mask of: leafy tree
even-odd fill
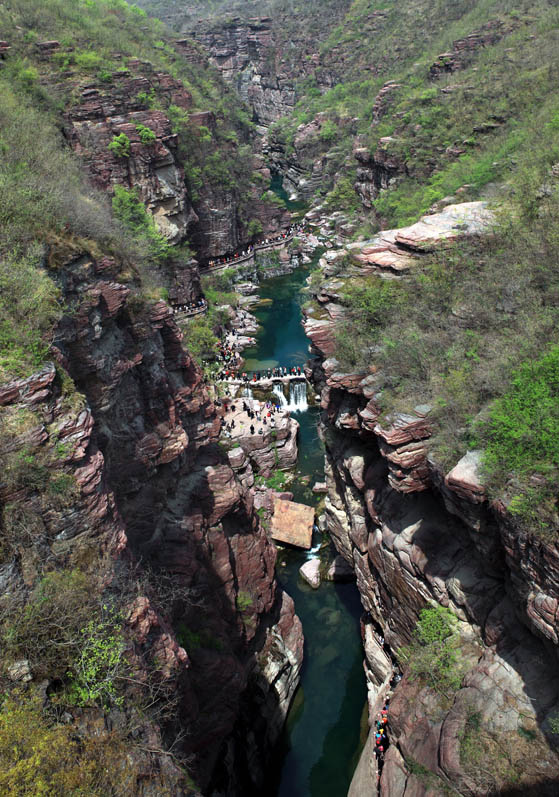
[[[125,133],[122,133],[117,136],[114,136],[113,140],[109,143],[108,148],[116,157],[128,158],[130,155],[130,140]]]
[[[170,246],[164,236],[159,232],[153,219],[146,210],[139,197],[136,189],[129,190],[117,184],[112,202],[113,210],[117,218],[132,232],[147,243],[150,255],[158,261],[164,260],[170,254]]]
[[[154,131],[150,128],[142,124],[137,124],[135,127],[139,135],[141,143],[147,145],[151,144],[155,142],[157,137]]]
[[[184,327],[185,344],[192,355],[198,360],[205,360],[214,359],[219,340],[206,318],[190,320]]]

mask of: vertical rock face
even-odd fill
[[[128,60],[128,69],[113,73],[109,84],[98,81],[74,89],[74,102],[65,113],[65,134],[71,146],[80,157],[97,187],[113,195],[116,184],[135,190],[162,234],[172,245],[189,240],[202,260],[237,251],[250,239],[246,227],[251,218],[260,220],[263,235],[275,235],[290,223],[286,208],[262,199],[262,185],[269,183],[270,175],[260,156],[255,155],[251,164],[253,171],[259,175],[259,181],[250,182],[250,174],[246,176],[248,189],[242,198],[234,181],[204,181],[198,190],[195,203],[188,194],[178,137],[174,132],[167,111],[149,109],[154,96],[163,107],[172,105],[184,112],[193,135],[201,126],[216,134],[216,117],[212,111],[192,112],[192,97],[181,82],[164,73],[156,72],[148,61]],[[191,262],[176,267],[175,281],[170,296],[177,303],[188,302],[199,293],[199,276],[195,265]],[[129,142],[124,150],[109,148],[118,136],[124,136]],[[220,158],[234,157],[234,152],[227,152],[227,144],[221,143]],[[217,145],[213,141],[208,152],[215,155]]]
[[[108,480],[105,457],[99,447],[93,413],[82,396],[68,393],[59,370],[50,362],[42,369],[28,378],[0,386],[0,443],[2,470],[0,494],[3,552],[0,579],[3,601],[24,603],[44,575],[62,568],[68,573],[75,568],[90,574],[88,582],[92,590],[120,593],[125,609],[123,618],[132,647],[127,648],[128,663],[140,679],[156,676],[162,689],[174,693],[187,675],[190,664],[186,651],[178,643],[168,623],[144,593],[134,598],[133,566],[124,523]],[[152,753],[130,745],[127,760],[141,776],[135,793],[146,797],[167,792],[180,793],[184,785],[182,773],[172,760],[156,752],[163,749],[163,728],[146,715],[136,726],[139,737],[150,740]],[[106,738],[115,725],[126,727],[134,710],[132,701],[113,710],[110,719],[98,708],[77,709],[76,716],[69,715],[86,735],[91,732],[99,739]],[[24,660],[9,669],[9,679],[34,683],[35,675]],[[24,458],[36,472],[36,479],[14,475]],[[48,695],[53,684],[46,681],[42,686]],[[190,688],[186,684],[184,694],[187,700]],[[63,488],[72,490],[68,497]],[[154,673],[154,656],[158,663]]]
[[[238,18],[225,26],[217,26],[207,31],[194,31],[193,36],[209,53],[211,62],[220,70],[225,80],[235,88],[240,96],[253,110],[255,122],[262,128],[266,128],[275,121],[290,114],[295,104],[294,76],[287,73],[282,67],[282,56],[277,47],[276,37],[271,18],[264,17],[245,21]]]
[[[56,340],[60,359],[86,400],[80,413],[61,415],[58,436],[72,442],[77,463],[76,478],[82,493],[78,510],[58,518],[49,533],[64,547],[86,532],[121,557],[126,551],[168,579],[181,597],[158,609],[166,616],[164,622],[144,599],[131,608],[131,626],[151,645],[159,645],[158,658],[170,675],[176,672],[180,716],[173,719],[187,732],[180,750],[189,757],[203,793],[211,792],[214,784],[232,782],[224,794],[257,793],[266,758],[278,734],[297,683],[302,657],[302,630],[290,599],[279,590],[274,577],[275,549],[260,526],[249,487],[237,479],[226,456],[217,445],[218,419],[203,383],[201,372],[182,346],[181,335],[163,301],[152,308],[129,301],[129,289],[116,281],[116,266],[84,254],[65,263],[58,273],[73,314],[62,319]],[[50,401],[55,372],[52,366],[28,382],[13,383],[0,390],[1,403]],[[157,643],[152,628],[160,628],[161,640]],[[44,435],[38,426],[35,436],[40,444]]]
[[[155,72],[149,63],[132,62],[128,67],[139,73],[133,76],[127,71],[113,73],[109,89],[103,83],[93,83],[82,89],[77,96],[77,103],[67,110],[65,131],[72,148],[83,158],[94,183],[103,190],[112,192],[115,184],[138,189],[140,198],[154,218],[160,230],[172,244],[185,240],[189,226],[197,217],[188,198],[184,178],[184,172],[177,159],[177,136],[173,134],[169,120],[163,111],[147,110],[148,96],[155,91],[169,102],[187,111],[193,100],[182,84],[168,75]],[[108,149],[115,136],[126,135],[130,143],[128,153],[119,154]],[[143,143],[140,132],[144,126],[154,133],[153,140]]]
[[[518,530],[501,505],[489,505],[479,475],[480,452],[469,452],[446,476],[428,456],[426,443],[430,435],[429,407],[417,406],[414,412],[380,423],[376,400],[376,373],[344,373],[331,355],[332,322],[310,320],[305,324],[316,356],[307,370],[321,392],[321,429],[326,448],[327,495],[325,509],[328,529],[340,554],[353,566],[366,613],[363,628],[371,721],[381,707],[393,674],[392,662],[378,641],[380,633],[392,652],[409,643],[421,609],[434,603],[450,608],[458,620],[461,642],[459,655],[465,670],[460,688],[442,702],[433,690],[404,678],[394,691],[389,713],[390,745],[379,786],[382,795],[433,794],[451,786],[463,794],[478,794],[505,787],[517,778],[521,789],[539,788],[544,794],[552,794],[559,776],[559,759],[554,751],[548,721],[557,712],[559,692],[557,664],[559,546]],[[479,743],[488,749],[494,769],[484,787],[484,776],[465,752],[463,741],[473,715],[479,723]],[[371,745],[366,746],[351,792],[353,796],[369,794],[376,784],[376,760]],[[527,733],[531,741],[529,755],[520,752]],[[382,246],[366,255],[376,262]],[[321,294],[329,302],[332,292],[327,284]],[[414,236],[402,230],[401,241]]]
[[[311,75],[321,90],[326,90],[337,84],[336,66],[322,66],[319,51],[319,43],[342,8],[324,10],[326,23],[319,28],[311,22],[293,26],[294,19],[285,17],[242,19],[236,18],[227,23],[193,31],[191,35],[203,46],[210,58],[210,62],[218,68],[227,82],[233,86],[252,111],[253,119],[262,138],[262,146],[275,171],[283,175],[286,188],[292,193],[304,198],[310,198],[323,182],[327,161],[319,136],[324,116],[320,114],[308,125],[301,125],[294,143],[294,148],[289,152],[278,136],[270,136],[270,128],[273,123],[292,114],[297,100],[297,85]]]

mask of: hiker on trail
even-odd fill
[[[255,434],[255,430],[254,425],[251,424],[250,428],[250,432],[252,436],[253,435]]]

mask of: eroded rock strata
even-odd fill
[[[378,785],[380,795],[437,794],[451,788],[462,794],[486,794],[512,778],[519,793],[554,793],[559,761],[550,744],[548,720],[557,709],[559,682],[557,672],[557,610],[559,595],[559,551],[556,545],[521,531],[499,503],[488,503],[479,473],[480,455],[472,450],[446,474],[429,455],[427,442],[432,432],[428,406],[417,406],[413,412],[382,420],[378,409],[375,367],[361,373],[346,373],[332,356],[334,325],[341,309],[337,301],[345,276],[334,251],[322,259],[323,285],[316,290],[321,313],[311,313],[305,324],[314,356],[307,371],[320,391],[322,412],[320,427],[326,450],[327,497],[325,509],[328,529],[338,551],[354,569],[365,610],[362,627],[371,725],[394,685],[394,658],[390,653],[409,643],[421,609],[434,603],[450,608],[460,624],[460,659],[464,668],[460,687],[444,699],[433,690],[405,677],[394,689],[388,714],[391,741]],[[350,248],[353,273],[400,273],[412,267],[423,246],[434,247],[453,231],[442,215],[424,218],[411,228],[380,233],[376,240]],[[492,775],[464,762],[461,746],[472,715],[493,739],[489,753],[494,767]],[[377,764],[372,729],[349,793],[354,797],[373,793],[377,787]],[[457,206],[446,210],[447,221],[466,212],[477,232],[484,210]],[[523,735],[530,740],[528,747],[514,741]],[[485,746],[489,736],[479,736]]]
[[[3,503],[16,503],[36,513],[40,527],[31,544],[18,545],[18,564],[10,565],[3,574],[5,588],[32,587],[40,574],[40,562],[50,555],[58,560],[78,561],[87,550],[105,563],[97,578],[121,592],[134,583],[135,575],[147,565],[171,584],[176,599],[162,605],[161,599],[142,591],[130,595],[128,622],[134,645],[135,668],[149,674],[155,662],[166,687],[179,699],[171,725],[145,722],[142,732],[152,737],[144,767],[158,770],[137,793],[160,793],[164,787],[181,794],[182,772],[165,756],[162,739],[177,735],[180,754],[187,757],[202,791],[229,794],[257,792],[267,757],[278,735],[297,684],[302,657],[302,631],[290,598],[279,589],[274,578],[275,551],[255,515],[250,482],[237,478],[225,453],[218,447],[219,418],[204,385],[201,372],[181,343],[182,337],[166,304],[140,305],[131,301],[129,287],[117,281],[119,269],[113,260],[79,252],[59,265],[58,274],[71,312],[60,321],[56,340],[57,368],[52,363],[29,379],[11,382],[0,389],[3,420],[32,413],[33,421],[10,445],[11,456],[52,457],[53,466],[73,475],[78,489],[73,505],[58,505],[30,487],[1,495]],[[65,399],[61,380],[67,370],[80,393]]]
[[[181,344],[181,334],[164,302],[134,314],[127,302],[128,288],[114,281],[109,270],[86,258],[68,264],[65,273],[67,299],[75,309],[72,317],[63,321],[57,343],[61,356],[77,386],[84,393],[95,420],[96,439],[105,461],[105,471],[116,496],[131,550],[137,557],[146,558],[198,598],[179,616],[169,618],[174,626],[186,626],[195,635],[202,630],[216,641],[212,647],[191,652],[187,683],[191,704],[185,706],[189,728],[186,751],[199,761],[200,786],[229,775],[230,758],[221,756],[224,743],[234,754],[235,768],[254,781],[284,718],[295,685],[302,655],[302,634],[291,600],[278,589],[274,577],[275,553],[252,510],[252,494],[234,475],[226,455],[217,447],[218,417],[203,384],[201,372]],[[252,716],[249,705],[271,723],[252,737],[243,724]],[[237,750],[232,739],[247,733],[249,743]]]

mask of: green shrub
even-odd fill
[[[129,190],[117,184],[114,189],[114,196],[112,202],[113,211],[117,219],[127,228],[146,243],[151,257],[159,261],[165,260],[170,255],[170,246],[165,238],[158,230],[154,221],[140,200],[136,189]]]
[[[263,231],[262,223],[257,219],[251,219],[247,226],[247,235],[249,238],[253,238],[261,234]]]
[[[240,613],[244,613],[249,611],[254,605],[254,601],[250,593],[241,590],[238,594],[236,600],[236,605],[237,609]]]
[[[103,66],[104,60],[102,56],[94,51],[85,51],[81,52],[74,53],[73,59],[76,66],[81,69],[88,71],[94,71]]]
[[[10,489],[15,490],[25,489],[32,492],[37,491],[42,492],[46,489],[49,482],[49,470],[44,464],[40,463],[35,455],[28,448],[5,455],[4,466],[4,478],[5,482]]]
[[[328,144],[333,142],[338,136],[338,130],[335,124],[330,120],[326,120],[322,125],[320,129],[319,137],[321,141]]]
[[[59,300],[59,291],[44,271],[39,268],[40,251],[32,248],[26,256],[9,253],[4,257],[0,256],[0,379],[4,380],[12,377],[25,376],[42,365],[48,356],[53,325],[63,312]]]
[[[125,648],[122,626],[122,619],[118,613],[109,610],[104,606],[104,616],[89,621],[80,631],[81,638],[79,653],[72,662],[69,674],[70,684],[67,694],[68,699],[76,705],[83,706],[96,703],[108,709],[112,705],[121,706],[123,699],[118,693],[118,682],[127,671],[123,655]]]
[[[109,143],[108,148],[116,157],[128,158],[130,155],[130,140],[125,133],[122,133],[117,136],[114,136],[113,140]]]
[[[406,664],[411,680],[417,679],[428,685],[447,699],[459,688],[462,678],[458,647],[459,637],[456,627],[456,619],[450,610],[437,606],[421,609],[419,620],[410,645],[400,649],[398,656]]]
[[[130,744],[115,732],[95,734],[90,736],[78,734],[73,726],[54,723],[42,706],[44,700],[37,695],[17,694],[4,698],[0,711],[0,793],[14,797],[56,797],[60,795],[88,795],[92,797],[124,797],[135,792],[137,788],[137,775],[131,763]]]
[[[153,130],[146,126],[142,124],[136,124],[136,130],[139,135],[141,143],[147,145],[151,144],[156,141],[156,135]]]
[[[503,477],[512,471],[519,473],[546,471],[559,467],[559,346],[553,346],[549,352],[537,360],[525,363],[514,372],[509,390],[493,404],[489,418],[482,428],[486,441],[485,464],[490,473]]]
[[[28,659],[34,676],[38,679],[47,677],[64,679],[79,655],[83,643],[81,629],[87,626],[95,609],[95,599],[90,578],[79,570],[52,572],[42,578],[32,592],[24,607],[12,606],[5,614],[1,630],[1,635],[6,665],[18,659]]]
[[[527,362],[514,371],[508,391],[493,403],[487,420],[478,425],[478,430],[485,447],[483,461],[492,493],[501,494],[510,482],[508,510],[531,530],[543,531],[557,524],[556,486],[559,472],[559,346],[553,346],[548,353],[537,360]]]
[[[78,498],[80,494],[80,489],[73,474],[64,472],[59,472],[54,474],[50,477],[47,489],[47,494],[51,505],[57,509],[62,509],[71,506]]]
[[[145,105],[149,108],[154,108],[156,101],[156,97],[154,89],[151,89],[149,93],[144,91],[139,92],[136,98],[139,103]],[[176,106],[171,106],[168,110],[168,115],[172,122],[171,108],[176,108]],[[181,109],[177,109],[180,111]]]
[[[340,177],[336,183],[333,189],[327,194],[325,202],[329,210],[336,211],[357,212],[361,206],[359,198],[353,186],[353,183],[350,177]]]

